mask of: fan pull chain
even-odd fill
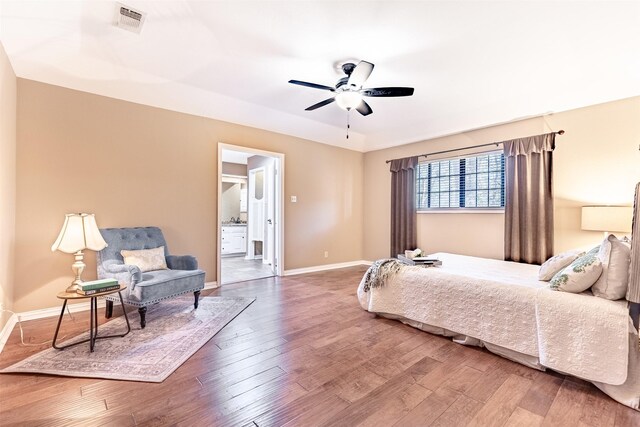
[[[347,126],[346,135],[346,139],[349,139],[350,120],[350,110],[347,110]]]

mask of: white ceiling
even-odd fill
[[[362,151],[367,151],[538,115],[640,95],[640,1],[502,1],[360,1],[148,1],[126,0],[122,3],[149,13],[140,35],[113,26],[115,1],[0,1],[0,38],[19,77],[168,109],[239,123]],[[326,98],[328,92],[287,84],[290,78],[333,86],[340,76],[334,65],[350,58],[372,62],[377,65],[365,86],[414,86],[414,97],[367,99],[375,113],[366,117],[351,113],[351,138],[345,139],[346,113],[333,104],[309,113],[303,109]]]

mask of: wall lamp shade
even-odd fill
[[[582,209],[582,215],[581,226],[582,230],[612,232],[631,232],[632,225],[633,207],[617,206],[584,206]]]
[[[67,292],[75,292],[80,286],[82,282],[81,275],[85,265],[83,261],[83,250],[88,249],[96,251],[101,250],[107,246],[107,244],[101,235],[93,214],[79,213],[74,213],[70,214],[66,214],[64,223],[58,236],[51,248],[52,251],[58,250],[67,253],[75,254],[75,261],[71,268],[76,276],[71,286],[67,287]]]

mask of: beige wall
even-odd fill
[[[49,249],[61,227],[65,212],[94,212],[100,227],[156,225],[163,229],[172,253],[196,255],[210,282],[216,279],[216,212],[217,142],[285,153],[285,196],[298,195],[298,203],[285,205],[285,270],[330,263],[347,262],[362,258],[362,240],[363,154],[271,132],[135,104],[18,78],[19,101],[18,106],[16,265],[15,309],[19,311],[55,306],[59,303],[54,296],[71,280],[72,256],[61,252],[51,253]],[[83,279],[95,277],[95,254],[88,250],[85,258],[87,265]],[[325,250],[331,252],[328,259],[323,256]]]
[[[591,244],[601,239],[603,233],[580,231],[581,205],[632,205],[635,184],[640,181],[640,96],[623,100],[556,114],[547,118],[550,125],[556,129],[563,128],[568,133],[557,138],[557,148],[554,153],[555,240],[556,252]]]
[[[0,278],[6,305],[13,301],[16,312],[44,308],[59,304],[55,296],[70,281],[72,256],[49,250],[67,212],[82,211],[95,213],[100,227],[157,225],[163,228],[173,254],[194,253],[210,281],[215,280],[217,142],[285,153],[285,269],[389,256],[389,182],[387,159],[565,129],[568,133],[560,137],[554,154],[555,206],[556,206],[556,251],[596,242],[601,235],[597,232],[580,232],[580,206],[588,204],[631,204],[634,183],[640,180],[640,97],[589,107],[364,154],[324,145],[289,136],[194,116],[143,106],[26,80],[17,79],[17,164],[9,160],[16,149],[16,137],[11,136],[16,122],[16,78],[0,52],[2,102],[0,104],[0,142],[3,179]],[[428,251],[448,251],[487,257],[502,258],[503,214],[419,214],[418,229],[420,247]],[[89,251],[84,279],[95,277],[95,255]],[[15,220],[15,269],[11,268],[11,244]],[[289,203],[290,196],[297,195],[298,203]],[[15,275],[15,286],[5,285]]]
[[[558,138],[554,154],[555,242],[555,252],[596,243],[601,237],[600,232],[584,232],[580,230],[580,207],[584,205],[611,204],[632,204],[634,184],[640,180],[640,97],[628,99],[487,128],[388,149],[366,153],[364,163],[365,184],[364,257],[370,260],[388,256],[390,212],[390,174],[385,160],[442,150],[505,140],[563,129],[567,132]],[[503,259],[504,214],[444,214],[418,214],[418,246],[429,252],[444,251]]]
[[[15,222],[16,208],[16,119],[17,97],[17,80],[7,56],[0,42],[0,301],[6,309],[13,310]],[[4,326],[9,317],[8,313],[0,313],[0,330]]]

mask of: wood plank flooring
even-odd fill
[[[366,312],[359,307],[354,293],[366,267],[351,268],[284,278],[270,278],[235,284],[204,293],[211,295],[252,296],[256,301],[161,384],[31,375],[0,375],[0,425],[95,426],[313,426],[640,426],[640,413],[617,403],[586,382],[555,373],[532,370],[477,348],[460,346],[448,340]],[[6,366],[49,346],[22,347],[17,326],[0,356],[0,367]],[[33,344],[51,339],[56,318],[24,322],[25,335]],[[69,337],[87,330],[87,313],[75,313],[73,321],[67,321],[60,333]],[[131,316],[137,320],[137,313],[132,309]]]

